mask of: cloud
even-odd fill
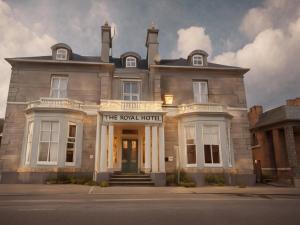
[[[248,38],[253,38],[261,32],[267,29],[272,28],[276,29],[277,28],[283,28],[287,26],[292,21],[296,19],[300,15],[299,4],[299,0],[266,0],[262,7],[258,7],[250,9],[244,17],[242,22],[240,26],[240,31],[244,33]]]
[[[46,33],[40,34],[37,33],[26,26],[19,21],[15,19],[13,11],[8,4],[1,0],[0,1],[0,66],[0,108],[0,117],[4,117],[5,110],[6,106],[6,101],[8,92],[8,88],[10,77],[10,65],[3,59],[9,57],[25,56],[44,55],[44,54],[49,55],[50,53],[50,48],[56,41],[55,39]]]
[[[205,28],[202,27],[192,26],[186,29],[181,29],[177,31],[178,36],[177,43],[177,48],[176,50],[172,52],[172,57],[177,58],[177,57],[181,57],[186,58],[190,52],[191,52],[196,49],[200,49],[204,50],[209,54],[213,53],[212,52],[212,46],[210,38],[205,32]]]
[[[273,1],[266,1],[263,8],[250,9],[243,21],[242,26],[244,26],[246,21],[251,24],[249,17],[254,11],[263,12],[265,18],[269,18],[265,27],[261,27],[250,35],[254,35],[259,30],[252,41],[240,49],[234,52],[226,52],[215,57],[213,61],[217,63],[246,67],[252,69],[246,75],[245,80],[248,99],[248,105],[259,104],[266,106],[268,108],[276,106],[280,101],[282,105],[287,98],[292,98],[300,96],[299,88],[300,86],[300,65],[297,57],[300,51],[300,4],[294,4],[293,14],[289,15],[290,21],[283,17],[281,22],[273,15],[279,11],[284,12],[285,2],[290,8],[289,1],[285,0],[277,0]]]

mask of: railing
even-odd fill
[[[40,100],[29,102],[29,104],[27,106],[27,110],[37,108],[51,108],[51,109],[55,108],[64,109],[81,110],[82,108],[82,102],[65,98],[60,99],[58,98],[40,98]]]
[[[191,113],[196,112],[226,112],[226,110],[225,106],[214,104],[199,104],[193,103],[195,104],[183,104],[179,106],[179,111],[178,109],[179,114]]]
[[[134,101],[116,100],[101,100],[100,105],[100,111],[119,111],[138,112],[162,112],[162,101]]]

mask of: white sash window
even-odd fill
[[[188,126],[190,127],[185,127],[185,141],[186,151],[187,165],[196,165],[196,145],[195,138],[196,134],[195,127],[193,126]]]
[[[208,86],[206,81],[193,81],[193,86],[194,98],[194,102],[197,103],[201,104],[202,103],[207,103],[208,101]]]
[[[41,125],[40,136],[39,148],[38,163],[43,164],[56,164],[58,159],[59,139],[59,122],[49,121],[42,121]]]
[[[69,126],[68,137],[67,141],[66,158],[66,164],[69,165],[73,165],[75,163],[75,159],[76,141],[76,128],[77,128],[75,123],[71,123],[70,121]]]
[[[25,159],[25,165],[29,165],[30,163],[31,151],[32,147],[33,131],[33,126],[34,124],[31,120],[31,123],[30,121],[28,125],[27,138],[26,148]]]
[[[205,163],[206,165],[210,165],[221,164],[220,152],[220,148],[219,127],[217,126],[204,126],[203,129],[203,135],[204,153]]]
[[[56,54],[56,60],[67,60],[67,49],[61,48],[59,49],[57,49]]]
[[[127,57],[126,60],[126,65],[127,69],[129,67],[136,67],[136,58],[134,57]]]
[[[140,82],[138,81],[123,81],[123,100],[134,101],[139,101],[140,99]]]
[[[55,98],[67,98],[67,90],[68,78],[66,77],[62,77],[54,76],[56,77],[52,77],[51,86],[51,88],[50,97]]]

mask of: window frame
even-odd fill
[[[209,101],[209,96],[208,85],[208,81],[206,80],[193,80],[192,83],[193,86],[192,91],[193,89],[194,103],[197,104],[207,104]],[[207,93],[202,94],[202,90],[201,86],[203,86],[200,84],[205,84],[206,88],[205,92]],[[198,84],[198,88],[197,93],[195,91],[195,84]]]
[[[204,124],[202,127],[202,139],[203,151],[204,167],[222,167],[223,165],[222,155],[221,140],[220,133],[221,129],[219,125],[211,124]],[[213,161],[212,148],[212,144],[205,144],[204,141],[204,133],[205,127],[217,127],[218,129],[218,139],[219,161],[221,162],[217,163],[214,163]],[[205,160],[205,145],[210,145],[210,154],[212,162],[213,163],[206,163]]]
[[[27,127],[27,135],[26,142],[25,153],[25,157],[24,164],[26,165],[30,165],[31,159],[32,148],[33,140],[34,123],[34,121],[29,121]]]
[[[196,143],[197,130],[195,125],[188,125],[184,127],[184,145],[185,153],[186,163],[186,167],[197,167],[197,159],[198,155],[197,150],[197,141]],[[188,160],[188,156],[187,145],[194,145],[195,147],[195,159],[196,157],[195,163],[189,163]],[[193,128],[194,130],[194,144],[187,144],[187,132],[186,132],[188,128]]]
[[[204,64],[204,60],[203,62],[204,58],[203,55],[197,54],[196,54],[192,56],[192,62],[193,66],[203,66]],[[201,62],[201,63],[198,62],[202,61]]]
[[[122,100],[127,101],[140,101],[141,97],[142,90],[140,89],[142,89],[141,84],[141,80],[133,79],[122,79],[122,83],[121,87],[122,91]],[[125,92],[125,84],[126,82],[131,83],[136,82],[138,90],[137,94],[133,94],[132,92]],[[125,96],[129,96],[130,99],[129,100],[125,100],[124,98]],[[135,100],[133,100],[132,97],[135,96],[138,98]],[[132,91],[132,85],[130,85],[130,91]]]
[[[55,75],[51,77],[51,81],[50,94],[50,98],[60,99],[64,99],[68,98],[68,86],[69,80],[67,76],[63,76]],[[64,89],[60,89],[61,85],[61,80],[66,80],[66,88]],[[58,88],[54,88],[53,85],[54,79],[58,79],[59,81]],[[53,92],[55,89],[58,93],[58,96],[57,97],[53,97]],[[61,97],[62,90],[63,91],[65,91],[65,96],[63,97]]]
[[[74,166],[76,163],[76,159],[77,145],[77,141],[78,127],[77,123],[70,121],[68,123],[68,129],[67,142],[65,154],[65,166]],[[72,143],[74,144],[73,155],[73,162],[67,162],[67,157],[68,143]],[[75,137],[70,137],[70,125],[75,125]],[[69,139],[70,138],[74,138],[74,142],[70,142]]]
[[[59,48],[57,49],[56,50],[56,54],[55,59],[58,60],[64,61],[68,59],[68,50],[64,48]],[[58,52],[61,51],[60,53]]]
[[[128,68],[136,68],[137,66],[137,60],[136,58],[132,56],[128,56],[127,58],[126,56],[125,63],[125,67]]]
[[[60,134],[60,121],[45,120],[40,122],[39,139],[38,149],[37,160],[37,165],[58,165],[59,158],[59,154]],[[58,147],[57,152],[57,161],[41,161],[39,160],[40,152],[40,144],[43,143],[47,143],[44,141],[42,142],[41,139],[42,134],[41,136],[43,129],[42,131],[43,122],[50,123],[51,123],[50,132],[50,139],[48,143],[49,143],[47,157],[48,158],[49,153],[51,145],[51,143],[57,143]],[[57,142],[53,142],[51,141],[52,131],[52,123],[58,123],[58,132],[57,130],[58,136],[58,140]]]

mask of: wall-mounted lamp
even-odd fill
[[[173,103],[173,95],[171,95],[165,94],[164,96],[164,100],[166,105],[172,105]]]

